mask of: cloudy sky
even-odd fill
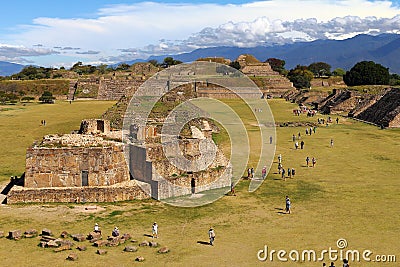
[[[259,45],[281,44],[296,41],[309,41],[317,39],[345,39],[361,33],[377,34],[387,32],[400,34],[400,1],[334,0],[272,0],[264,1],[228,0],[213,1],[207,0],[184,1],[174,0],[155,1],[113,0],[36,0],[2,1],[2,17],[0,21],[0,61],[58,67],[62,66],[69,67],[78,61],[88,64],[109,64],[139,58],[146,58],[151,55],[188,52],[197,48],[223,45],[247,47]]]

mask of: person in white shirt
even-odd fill
[[[152,232],[153,238],[158,238],[158,225],[155,221],[152,226]]]

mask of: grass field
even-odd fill
[[[75,263],[64,260],[71,251],[55,253],[50,249],[38,248],[39,239],[23,239],[18,242],[0,238],[0,257],[2,266],[37,266],[50,264],[54,266],[133,266],[138,255],[145,257],[145,262],[136,264],[146,266],[322,266],[322,262],[279,262],[275,252],[273,261],[262,262],[257,259],[257,252],[267,245],[270,250],[314,250],[318,253],[328,248],[337,249],[336,240],[346,238],[349,250],[372,250],[372,259],[377,255],[396,255],[399,262],[400,258],[400,215],[399,210],[400,130],[380,130],[376,127],[341,118],[338,124],[332,124],[328,127],[319,127],[313,136],[305,136],[305,127],[277,127],[277,154],[282,154],[284,168],[292,167],[296,169],[296,177],[283,181],[277,173],[277,163],[273,164],[266,180],[258,190],[253,193],[246,192],[250,181],[241,181],[236,188],[237,196],[227,196],[211,204],[195,208],[182,208],[170,206],[153,200],[101,204],[102,209],[95,213],[85,212],[82,205],[17,205],[0,207],[0,231],[50,228],[57,235],[66,229],[69,233],[87,233],[92,230],[94,223],[98,221],[104,233],[109,233],[116,224],[122,232],[128,232],[139,242],[149,238],[143,235],[151,233],[151,225],[155,220],[159,225],[159,244],[170,247],[171,253],[159,255],[156,248],[142,247],[135,253],[122,252],[124,245],[107,249],[108,253],[102,256],[94,254],[96,249],[87,242],[88,250],[83,252],[75,251],[79,258]],[[23,162],[13,169],[19,158],[23,161],[25,148],[35,139],[46,133],[75,129],[78,115],[73,120],[59,109],[57,117],[52,111],[26,108],[0,112],[0,118],[1,132],[2,151],[1,162],[1,174],[6,177],[11,171],[23,169]],[[269,100],[276,122],[295,121],[317,121],[317,117],[293,116],[291,112],[295,105],[279,100]],[[399,263],[361,262],[351,262],[349,266],[399,266]],[[305,144],[304,150],[295,150],[291,136],[300,132]],[[207,231],[212,225],[217,235],[214,248],[203,243],[208,241]],[[283,214],[286,194],[290,196],[292,203],[292,214]],[[85,102],[81,108],[88,110],[96,108],[99,115],[101,107],[99,102]],[[317,158],[316,168],[305,168],[305,156]],[[234,100],[224,101],[239,112],[247,112]],[[45,130],[39,126],[42,118],[49,120]],[[330,138],[334,139],[334,148],[330,147]],[[27,134],[25,129],[32,129],[32,134]],[[330,261],[325,254],[325,262],[329,265]],[[103,103],[104,110],[111,104]],[[336,266],[341,266],[341,262],[337,259]],[[53,119],[57,118],[58,123],[54,125]],[[251,118],[243,120],[250,124]],[[23,136],[20,143],[16,138]]]

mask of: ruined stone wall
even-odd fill
[[[400,89],[394,88],[384,92],[384,95],[375,103],[365,110],[357,115],[356,118],[362,120],[386,127],[400,127],[399,119],[398,119],[400,112]]]
[[[88,186],[102,186],[116,184],[130,179],[129,172],[124,157],[122,146],[113,145],[106,147],[86,147],[52,148],[41,147],[28,149],[26,157],[26,166],[25,187],[30,188],[57,187],[82,187],[83,173],[87,171],[88,182]]]
[[[43,203],[50,202],[63,203],[86,202],[111,202],[131,200],[149,199],[151,197],[143,191],[139,185],[135,184],[128,184],[130,185],[112,186],[110,187],[106,186],[102,186],[79,188],[75,187],[61,188],[25,188],[17,186],[14,186],[7,196],[7,204],[24,203]]]
[[[98,133],[106,135],[110,133],[110,123],[108,120],[94,119],[92,119],[82,120],[79,132],[81,134],[96,134]]]
[[[132,96],[144,81],[142,78],[131,77],[130,79],[100,79],[99,87],[98,92],[97,99],[102,100],[118,100],[124,96]]]

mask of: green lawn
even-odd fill
[[[380,130],[376,127],[341,118],[339,124],[333,124],[328,127],[319,127],[316,134],[305,136],[304,127],[277,127],[277,154],[281,153],[284,167],[296,168],[296,178],[284,181],[279,178],[275,162],[266,180],[256,192],[250,194],[247,190],[250,181],[241,181],[236,189],[238,196],[227,196],[211,204],[195,208],[182,208],[170,206],[153,200],[101,204],[105,209],[96,213],[77,211],[83,205],[17,205],[0,207],[0,230],[8,231],[13,229],[50,228],[57,235],[63,230],[73,233],[89,233],[95,222],[99,223],[105,233],[109,234],[116,224],[122,232],[128,232],[139,242],[149,238],[143,235],[151,233],[151,225],[156,220],[159,226],[159,243],[170,248],[172,252],[162,255],[157,253],[155,248],[141,247],[134,253],[123,253],[124,245],[106,249],[109,253],[102,256],[94,254],[96,249],[87,241],[88,251],[80,252],[74,249],[79,258],[77,262],[69,262],[65,260],[69,252],[54,253],[51,249],[38,248],[39,239],[23,239],[18,242],[0,238],[0,255],[2,266],[37,266],[47,264],[54,266],[133,266],[135,257],[142,255],[146,260],[139,265],[150,266],[322,266],[322,262],[279,262],[275,255],[274,262],[257,260],[257,252],[267,245],[270,250],[314,250],[318,252],[328,248],[337,249],[336,242],[339,238],[346,238],[350,250],[370,250],[375,254],[395,254],[400,262],[400,241],[398,237],[400,232],[399,193],[400,181],[398,172],[400,168],[400,129]],[[1,135],[3,146],[14,149],[12,157],[2,156],[1,171],[7,176],[3,166],[14,166],[13,161],[24,157],[25,147],[48,131],[39,125],[42,117],[48,121],[49,132],[66,131],[77,127],[68,116],[60,118],[67,113],[60,109],[57,116],[48,110],[45,116],[37,110],[51,108],[38,106],[7,112],[19,120],[5,135],[2,127]],[[276,121],[317,121],[317,117],[293,116],[291,112],[295,105],[279,99],[269,101]],[[300,131],[305,144],[305,150],[295,150],[291,137]],[[398,266],[398,263],[362,262],[350,262],[350,266]],[[210,226],[214,227],[217,236],[214,247],[200,243],[208,241],[207,231]],[[292,214],[283,214],[286,194],[292,199]],[[305,168],[305,156],[317,158],[316,168]],[[223,101],[245,114],[245,108],[241,107],[236,100]],[[1,125],[14,121],[3,111],[0,115]],[[25,134],[21,129],[33,129],[36,135]],[[85,102],[80,109],[88,105],[100,105],[99,102]],[[14,139],[21,135],[26,135],[20,143]],[[330,147],[330,138],[334,138],[334,148]],[[254,140],[251,144],[257,146],[260,140]],[[112,103],[103,103],[104,110]],[[66,110],[70,107],[65,104],[59,104]],[[13,132],[14,138],[4,139]],[[251,122],[251,116],[246,115],[246,121]],[[326,255],[325,262],[329,265],[330,261]],[[342,266],[340,261],[336,261],[336,266]],[[252,160],[258,157],[253,155]]]
[[[24,172],[25,166],[25,158],[26,148],[32,145],[35,140],[41,140],[44,135],[56,133],[69,133],[73,130],[79,130],[81,119],[94,118],[99,117],[106,109],[116,102],[114,101],[75,101],[71,104],[66,101],[58,101],[54,104],[46,104],[32,103],[13,105],[0,106],[0,184],[9,180],[10,176],[18,175],[19,176]],[[46,120],[46,126],[41,126],[41,120]]]

